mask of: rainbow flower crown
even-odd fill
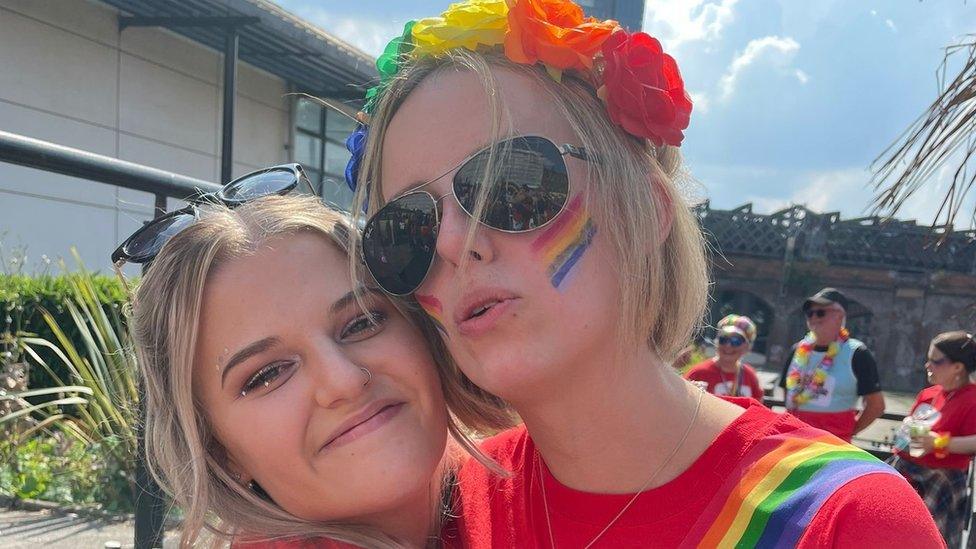
[[[658,40],[642,32],[629,33],[613,20],[602,21],[585,16],[581,8],[571,0],[466,0],[451,5],[440,16],[411,21],[405,25],[402,35],[392,40],[376,61],[381,82],[367,91],[359,125],[347,139],[346,146],[352,154],[344,178],[354,191],[368,132],[368,114],[404,65],[416,59],[439,56],[458,48],[472,50],[502,48],[507,58],[516,63],[542,65],[557,82],[567,70],[591,82],[606,105],[611,121],[636,137],[648,139],[657,146],[679,146],[689,122],[692,105],[674,59],[664,52]]]

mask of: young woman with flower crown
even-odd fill
[[[502,477],[471,461],[460,471],[457,500],[460,517],[445,541],[470,547],[766,546],[938,546],[942,542],[922,503],[902,477],[876,459],[830,435],[743,399],[708,396],[670,371],[668,363],[694,332],[706,300],[707,279],[701,232],[678,190],[679,149],[692,107],[674,60],[648,34],[624,32],[615,22],[586,18],[579,7],[566,0],[470,0],[452,5],[440,16],[409,23],[378,62],[383,81],[368,94],[364,124],[351,138],[350,184],[358,188],[356,212],[366,212],[362,254],[373,277],[389,294],[412,295],[439,332],[461,371],[447,372],[509,401],[525,424],[485,441],[482,448],[512,474]]]

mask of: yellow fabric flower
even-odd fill
[[[417,56],[435,56],[456,48],[461,47],[474,51],[480,46],[494,46],[502,44],[508,27],[508,7],[505,0],[468,0],[453,4],[439,17],[426,18],[417,21],[412,30],[413,40],[415,48],[413,54]]]

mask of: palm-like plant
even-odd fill
[[[37,421],[21,437],[42,429],[58,429],[86,444],[110,443],[99,446],[112,453],[112,457],[131,480],[138,446],[136,429],[138,393],[137,364],[128,330],[116,308],[103,305],[92,282],[92,274],[85,269],[77,253],[73,251],[78,267],[75,272],[65,272],[71,288],[71,297],[63,304],[79,334],[80,345],[68,337],[53,315],[47,310],[41,310],[42,317],[55,336],[55,342],[28,334],[19,334],[17,341],[21,352],[36,365],[46,370],[56,382],[56,387],[35,389],[0,396],[0,400],[17,400],[20,409],[0,418],[0,426],[29,415]],[[41,355],[39,349],[46,349],[66,366],[70,379],[62,379]]]

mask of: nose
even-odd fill
[[[474,221],[460,206],[454,198],[450,195],[441,199],[442,211],[436,246],[437,255],[446,262],[455,268],[461,265],[465,257],[471,260],[481,262],[489,262],[493,259],[494,251],[488,231],[485,227],[477,227],[473,240],[466,250],[466,243],[470,226]]]
[[[365,391],[367,385],[372,378],[372,374],[367,374],[360,365],[353,361],[339,349],[330,349],[317,352],[315,357],[307,357],[312,375],[314,386],[314,397],[317,405],[329,409],[336,408],[359,399]]]

